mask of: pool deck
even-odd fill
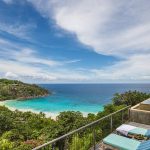
[[[147,125],[134,122],[128,122],[124,124],[126,124],[131,125],[142,128],[149,129],[150,129],[150,125]],[[102,141],[96,145],[96,149],[95,150],[103,150],[102,147]],[[94,150],[95,149],[91,148],[90,150]],[[109,149],[104,149],[107,150],[111,150]]]

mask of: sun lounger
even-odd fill
[[[114,150],[114,149],[117,150],[150,150],[150,141],[139,142],[139,141],[125,137],[119,135],[113,134],[108,135],[106,138],[103,139],[103,149],[108,148],[110,148]]]
[[[146,137],[150,138],[150,130],[142,128],[137,127],[130,125],[124,124],[122,125],[115,130],[120,133],[121,133],[121,134],[126,136],[131,135],[142,135]]]

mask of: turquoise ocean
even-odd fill
[[[150,84],[43,84],[39,85],[47,89],[53,93],[53,94],[46,97],[31,99],[21,101],[17,100],[11,100],[3,102],[4,105],[12,109],[18,109],[24,111],[43,112],[52,117],[53,117],[57,116],[60,112],[65,111],[80,111],[85,115],[89,113],[96,113],[100,111],[103,111],[103,106],[109,103],[111,103],[111,100],[114,94],[118,92],[119,93],[121,93],[130,90],[138,90],[138,91],[150,93]]]

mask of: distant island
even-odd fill
[[[30,84],[24,83],[20,81],[16,80],[0,79],[0,101],[16,99],[22,100],[27,99],[41,97],[49,95],[51,93],[48,90],[41,87],[35,84]]]

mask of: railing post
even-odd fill
[[[55,143],[53,143],[52,146],[52,150],[55,150]]]
[[[69,144],[69,137],[66,137],[64,140],[64,149],[67,150],[68,150]],[[60,150],[63,150],[63,146],[62,149]]]
[[[62,150],[62,144],[59,143],[58,150]]]
[[[130,120],[130,106],[128,109],[128,120]]]
[[[121,113],[122,119],[122,124],[124,120],[124,111],[122,109]]]
[[[110,117],[110,127],[112,133],[113,125],[112,114]]]
[[[94,129],[95,125],[93,128],[93,145],[94,143],[93,149],[96,150],[96,144],[95,131],[95,127]]]

